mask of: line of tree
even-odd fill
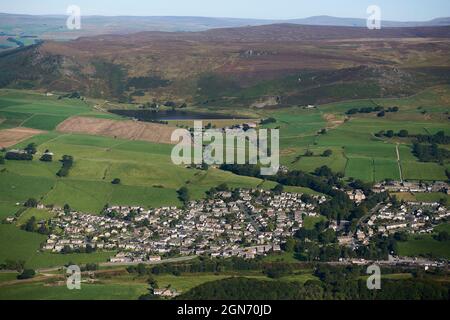
[[[354,108],[350,109],[345,113],[348,115],[352,115],[360,113],[366,114],[371,113],[378,112],[380,116],[384,116],[386,112],[398,112],[399,108],[395,106],[393,107],[386,108],[379,106],[375,106],[377,107],[370,107]]]
[[[190,198],[189,191],[187,187],[184,186],[177,190],[178,198],[182,203],[186,205],[190,200]]]
[[[278,121],[275,118],[271,117],[261,120],[260,124],[262,125],[273,124],[271,123],[275,123]]]
[[[342,274],[331,271],[326,275],[337,275],[332,277],[322,276],[321,280],[310,280],[305,283],[281,281],[272,281],[243,278],[230,278],[206,283],[196,287],[176,298],[180,300],[449,300],[449,287],[448,283],[422,280],[383,280],[383,290],[371,290],[367,288],[366,280],[354,279],[347,273]]]
[[[25,152],[8,151],[5,156],[5,159],[8,160],[26,161],[30,161],[33,160],[33,155],[29,153]]]
[[[421,144],[417,142],[413,144],[413,154],[422,162],[435,162],[442,163],[446,160],[450,159],[450,151],[443,148],[439,148],[437,144],[427,145],[429,144]]]
[[[61,168],[57,173],[56,175],[60,177],[67,177],[69,174],[69,172],[72,167],[74,162],[74,158],[72,156],[68,155],[64,155],[60,161],[62,163],[62,167]]]

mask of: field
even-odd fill
[[[319,106],[315,109],[307,110],[295,107],[279,110],[262,112],[263,116],[276,118],[277,122],[268,127],[280,127],[281,162],[290,168],[313,172],[318,166],[326,165],[335,171],[344,173],[348,177],[356,178],[369,182],[375,182],[387,179],[399,180],[400,176],[396,148],[398,143],[401,166],[404,180],[446,180],[445,170],[450,167],[448,159],[443,165],[435,163],[421,163],[412,153],[411,143],[406,140],[376,138],[374,134],[382,130],[393,130],[397,132],[402,129],[408,130],[410,134],[433,134],[439,131],[450,133],[450,128],[446,114],[448,110],[448,100],[450,96],[450,86],[442,86],[425,90],[412,98],[392,99],[359,100],[335,103]],[[352,108],[359,108],[376,105],[387,107],[392,106],[398,106],[400,110],[396,113],[388,113],[383,119],[374,114],[357,114],[350,117],[345,116],[345,112]],[[329,157],[322,157],[323,150],[332,150],[333,154]],[[305,156],[306,151],[312,152],[314,156]],[[326,133],[318,133],[323,129],[327,129]],[[423,114],[425,109],[427,113]]]
[[[21,283],[2,285],[0,280],[0,300],[22,299],[39,300],[43,299],[50,300],[111,300],[115,299],[124,300],[136,300],[141,295],[148,293],[147,277],[136,277],[119,271],[118,274],[109,276],[106,274],[100,275],[94,284],[81,283],[81,290],[68,290],[64,283],[55,282],[56,279],[44,281],[37,281],[33,283]],[[196,273],[182,274],[178,276],[167,274],[153,276],[160,288],[170,287],[180,292],[185,292],[204,283],[219,280],[236,276],[265,280],[272,280],[265,276],[260,272],[255,272],[211,274],[209,273]],[[299,282],[303,283],[309,280],[318,279],[312,275],[310,270],[281,278],[280,281]],[[15,274],[8,274],[4,276],[4,281],[9,281],[14,280]],[[113,273],[118,271],[110,271]]]
[[[420,235],[418,236],[412,236],[408,241],[404,242],[398,242],[398,250],[400,255],[405,256],[417,256],[419,255],[436,257],[439,258],[450,259],[450,241],[438,241],[433,238],[433,235]],[[435,228],[435,232],[445,231],[450,232],[450,224],[446,223],[439,226]]]
[[[6,129],[18,127],[24,127],[49,131],[54,130],[59,123],[72,116],[79,115],[96,117],[101,116],[114,119],[119,119],[116,115],[102,113],[93,108],[94,103],[89,100],[72,99],[64,98],[59,100],[57,95],[49,96],[39,92],[23,90],[0,89],[0,119],[4,120],[0,125],[0,129]]]
[[[207,171],[186,168],[172,164],[170,157],[172,145],[151,142],[167,142],[169,133],[166,126],[158,133],[159,124],[112,121],[118,117],[97,112],[90,102],[56,98],[29,91],[0,90],[0,117],[6,120],[0,124],[0,128],[9,129],[26,125],[39,130],[48,130],[22,140],[8,134],[7,138],[16,140],[8,144],[17,144],[10,147],[22,147],[31,142],[37,143],[39,153],[49,150],[55,154],[53,163],[46,163],[35,160],[27,162],[9,161],[0,170],[0,218],[14,215],[20,208],[20,203],[34,197],[44,204],[62,206],[66,204],[79,211],[98,214],[105,205],[135,205],[150,207],[180,205],[176,191],[183,186],[187,186],[192,199],[202,198],[207,190],[225,182],[231,187],[253,187],[272,188],[276,184],[258,179],[238,176],[212,168]],[[357,115],[348,120],[344,114],[349,108],[365,106],[374,102],[365,100],[328,104],[311,110],[295,107],[272,110],[252,110],[248,112],[260,118],[275,116],[277,122],[267,127],[280,127],[281,162],[288,167],[312,172],[319,166],[326,165],[338,172],[343,172],[346,176],[371,181],[399,178],[396,148],[398,141],[375,138],[373,134],[381,130],[406,128],[413,133],[435,132],[442,130],[449,132],[448,124],[441,118],[445,109],[445,97],[450,97],[450,86],[425,90],[414,99],[380,99],[375,103],[387,106],[394,104],[400,106],[400,112],[381,119],[373,115]],[[46,237],[26,233],[13,226],[0,226],[5,230],[1,236],[6,239],[21,238],[15,250],[3,249],[0,262],[8,258],[26,260],[28,266],[45,267],[67,263],[71,259],[79,261],[105,261],[111,253],[87,255],[62,256],[37,253],[39,246]],[[398,147],[404,179],[443,180],[448,163],[443,166],[435,163],[421,163],[411,154],[411,145],[402,142]],[[57,161],[65,154],[75,156],[74,166],[66,178],[57,178],[56,173],[62,165]],[[28,210],[20,217],[18,225],[23,224],[32,214],[44,219],[48,215]],[[415,195],[418,200],[428,201],[437,200],[438,195]],[[305,218],[305,228],[312,228],[320,219]],[[431,116],[425,117],[417,110],[421,105],[430,110]],[[288,188],[293,192],[313,192],[304,188]],[[323,157],[322,153],[328,149],[332,150],[331,157]],[[110,181],[118,177],[122,183],[114,186]],[[306,151],[312,152],[314,156],[304,156]],[[328,129],[325,134],[318,133],[324,128]]]
[[[450,201],[450,195],[449,195],[442,193],[395,193],[398,199],[406,201],[419,202],[438,202],[442,200],[443,199],[447,199],[447,201]]]
[[[73,117],[58,125],[57,131],[64,133],[74,133],[95,135],[119,138],[129,140],[138,140],[159,143],[171,143],[171,135],[175,128],[165,125],[132,121],[118,121],[107,119],[80,117]]]
[[[24,128],[14,128],[12,129],[8,129],[0,130],[0,148],[5,148],[16,145],[17,144],[23,141],[28,139],[33,136],[40,134],[42,131],[34,129]]]
[[[398,243],[398,251],[401,256],[420,256],[418,255],[427,256],[431,256],[437,258],[450,259],[450,246],[448,242],[440,242],[432,238],[433,237],[428,235],[426,236],[422,236],[411,239],[406,242],[402,242]]]

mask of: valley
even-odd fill
[[[450,161],[449,137],[450,133],[450,26],[416,26],[375,30],[345,26],[319,26],[282,23],[241,27],[239,21],[219,21],[234,24],[232,28],[214,29],[201,25],[188,32],[151,31],[93,34],[57,42],[51,24],[45,32],[49,40],[0,51],[0,240],[0,295],[0,299],[143,299],[159,297],[203,297],[203,291],[216,286],[262,286],[289,289],[295,298],[350,298],[359,288],[339,296],[327,274],[351,274],[350,286],[365,278],[365,273],[357,267],[380,261],[387,270],[383,275],[391,285],[420,285],[425,277],[437,296],[448,287],[448,232]],[[279,129],[281,171],[272,177],[261,176],[256,165],[175,165],[171,159],[173,130],[193,128],[194,120],[202,120],[205,128],[234,129]],[[64,266],[73,264],[84,266],[84,290],[72,295],[65,288]],[[15,270],[36,269],[35,279],[19,280]],[[365,290],[358,291],[358,297],[375,298]],[[423,276],[416,270],[431,267],[429,275]]]

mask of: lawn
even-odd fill
[[[327,220],[325,216],[321,216],[313,217],[308,216],[304,218],[303,222],[303,226],[305,229],[312,230],[318,222],[325,221]]]
[[[398,242],[398,251],[399,255],[404,256],[409,256],[430,255],[435,258],[439,258],[450,259],[450,241],[445,241],[441,242],[436,240],[430,235],[423,235],[419,236],[416,236],[412,238],[405,242]]]
[[[117,284],[82,284],[80,290],[69,290],[65,285],[61,286],[52,286],[41,283],[37,283],[33,284],[25,284],[2,287],[0,287],[0,300],[137,300],[142,295],[148,293],[148,285],[141,283]]]
[[[36,233],[32,233],[20,230],[20,229],[13,225],[0,225],[0,263],[3,263],[6,259],[18,261],[19,260],[25,261],[27,266],[29,266],[29,262],[38,251],[41,243],[43,243],[47,238],[46,236]]]
[[[360,157],[362,158],[350,157],[348,163],[346,167],[345,175],[349,177],[362,180],[368,182],[372,182],[373,180],[374,166],[373,168],[374,162],[372,158],[368,158]]]
[[[21,126],[44,130],[54,130],[58,124],[70,117],[77,115],[113,118],[118,118],[117,116],[100,113],[93,108],[93,103],[77,99],[58,99],[58,96],[47,96],[41,93],[24,90],[0,89],[0,117],[7,120],[0,124],[0,129]]]
[[[40,210],[36,209],[32,208],[34,209],[29,209],[22,213],[18,219],[17,223],[18,227],[26,223],[31,217],[35,217],[37,221],[48,220],[52,218],[55,214],[50,212],[46,210]]]

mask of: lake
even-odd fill
[[[214,120],[249,119],[241,116],[229,115],[217,113],[193,112],[189,111],[171,110],[160,111],[148,110],[127,110],[113,109],[108,111],[121,116],[137,119],[141,121],[159,121],[182,120]]]

